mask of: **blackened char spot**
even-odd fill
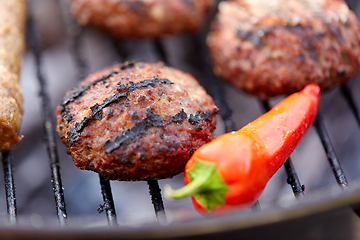
[[[152,127],[164,127],[165,125],[163,120],[160,115],[158,115],[154,113],[152,108],[148,108],[146,112],[146,116],[145,116],[144,120],[136,122],[134,127],[131,128],[124,131],[118,136],[109,140],[103,144],[104,152],[109,153],[118,148],[122,146],[126,147],[126,143],[130,141],[134,141],[135,137],[142,137],[146,134],[148,129]]]
[[[64,111],[65,106],[71,102],[75,101],[75,100],[83,95],[86,91],[90,89],[90,87],[95,85],[100,82],[104,82],[110,78],[115,74],[117,74],[120,72],[114,71],[107,75],[102,77],[102,78],[95,80],[92,82],[86,85],[81,86],[76,90],[69,94],[69,95],[64,97],[61,103],[61,111]]]
[[[285,28],[290,31],[296,34],[298,37],[304,49],[308,51],[310,57],[316,61],[318,60],[319,51],[318,51],[316,43],[315,38],[320,39],[318,38],[322,36],[318,34],[314,34],[314,32],[313,27],[309,25],[305,26],[299,25],[291,26],[293,25],[286,25]]]
[[[62,120],[65,121],[70,122],[73,118],[71,114],[70,109],[68,107],[64,107],[62,112],[61,113]]]
[[[112,71],[111,73],[98,79],[97,79],[90,83],[86,85],[81,86],[77,89],[71,93],[67,96],[64,97],[62,101],[60,106],[60,110],[61,112],[65,111],[65,106],[71,102],[75,101],[78,98],[84,95],[86,91],[90,89],[91,86],[95,86],[97,83],[104,82],[110,78],[114,75],[120,73],[117,71]],[[123,70],[134,67],[135,63],[136,62],[130,61],[126,61],[120,68],[120,70]]]
[[[302,64],[305,60],[305,58],[304,54],[299,54],[299,60]]]
[[[93,119],[96,120],[101,120],[103,116],[101,107],[99,104],[95,104],[95,105],[90,107],[90,108],[92,112],[93,114],[94,112]]]
[[[158,78],[154,77],[151,79],[147,79],[140,81],[136,83],[132,82],[129,82],[129,84],[121,84],[121,82],[118,83],[118,91],[133,91],[137,88],[141,88],[150,86],[155,87],[156,84],[159,83],[168,84],[172,84],[172,82],[168,79]]]
[[[213,115],[218,112],[218,109],[216,109],[208,111],[204,112],[198,111],[194,114],[196,115],[190,114],[189,120],[188,120],[190,124],[195,125],[197,125],[200,130],[201,128],[201,122],[204,121],[211,121]]]
[[[195,151],[196,150],[192,149],[190,151],[190,157],[189,158],[192,156]]]
[[[141,95],[138,99],[138,100],[136,101],[141,102],[145,101],[146,97],[143,95]]]
[[[106,107],[110,105],[111,103],[119,101],[122,98],[126,98],[128,94],[138,88],[141,88],[151,86],[155,87],[156,83],[172,84],[171,80],[156,78],[155,77],[151,79],[146,79],[142,81],[135,83],[131,82],[131,83],[127,85],[121,84],[121,82],[118,83],[118,90],[120,91],[111,96],[107,98],[100,104],[96,104],[89,108],[93,111],[89,117],[85,117],[80,123],[75,123],[75,128],[71,128],[68,132],[67,140],[71,147],[79,138],[81,134],[81,131],[93,121],[102,119],[102,110]]]
[[[262,44],[261,39],[265,34],[265,32],[261,30],[258,31],[257,34],[256,34],[252,32],[243,30],[239,28],[237,30],[237,36],[238,36],[242,39],[246,41],[250,41],[254,44],[256,48],[260,48]]]
[[[126,92],[119,92],[110,97],[105,99],[101,104],[97,104],[91,107],[90,107],[92,111],[91,115],[88,117],[84,117],[84,118],[79,124],[78,121],[75,125],[75,128],[71,128],[68,132],[67,135],[67,140],[71,147],[71,145],[72,145],[79,139],[81,131],[93,121],[99,119],[100,112],[102,117],[102,109],[114,102],[118,101],[122,98],[123,98],[127,97],[128,93]]]
[[[181,111],[174,116],[173,117],[172,119],[167,122],[169,123],[173,122],[177,123],[180,123],[184,121],[187,117],[187,115],[184,110],[183,108]]]
[[[241,38],[245,40],[249,39],[251,37],[252,33],[249,31],[245,31],[239,28],[237,30],[237,35]]]

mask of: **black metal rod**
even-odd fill
[[[87,74],[88,70],[88,66],[86,61],[82,54],[81,48],[82,36],[82,27],[78,26],[76,22],[67,11],[67,6],[63,6],[63,11],[65,12],[64,16],[67,23],[68,33],[72,41],[71,47],[77,69],[78,75],[78,80],[82,81]],[[103,203],[100,208],[100,211],[105,209],[109,226],[118,226],[116,212],[111,188],[110,181],[106,179],[99,174],[100,183],[101,187],[101,191],[103,199]]]
[[[321,112],[319,112],[316,119],[314,124],[318,133],[326,153],[329,162],[337,182],[340,186],[345,187],[349,184],[348,183],[345,175],[343,171],[336,155],[335,151],[328,134],[324,124],[323,118]]]
[[[161,189],[159,188],[158,181],[156,180],[149,180],[147,181],[149,188],[149,190],[151,198],[152,204],[153,204],[158,223],[166,223],[166,218],[165,211],[162,199],[161,193]]]
[[[157,53],[158,53],[161,60],[162,61],[167,65],[169,65],[168,58],[164,47],[162,42],[160,41],[162,40],[158,40],[154,41],[155,48]]]
[[[294,167],[292,163],[290,156],[284,164],[284,167],[286,171],[287,175],[287,183],[292,186],[291,187],[295,196],[298,197],[304,195],[305,187],[305,186],[301,184]]]
[[[291,158],[289,157],[284,164],[284,167],[286,171],[287,177],[287,182],[291,187],[293,192],[296,197],[300,197],[300,196],[304,195],[304,185],[301,184],[292,162]],[[262,101],[261,103],[263,108],[267,113],[271,108],[268,101]]]
[[[214,74],[211,65],[211,60],[209,51],[206,45],[204,44],[206,35],[202,34],[198,34],[200,35],[195,36],[193,41],[196,49],[200,53],[199,57],[200,67],[207,80],[208,84],[207,90],[212,97],[215,103],[219,108],[220,112],[219,113],[224,122],[225,128],[225,132],[237,131],[234,121],[232,119],[232,115],[233,111],[232,110],[225,99],[222,87],[218,78]]]
[[[10,153],[3,153],[2,155],[2,159],[4,176],[5,192],[6,194],[7,212],[10,224],[14,225],[15,224],[17,223],[17,210],[16,203],[15,186],[13,176],[12,157]]]
[[[71,40],[70,44],[71,52],[74,58],[77,69],[77,72],[79,81],[83,80],[87,75],[88,71],[88,65],[83,56],[83,44],[82,40],[83,32],[83,27],[79,26],[75,19],[72,16],[70,11],[70,7],[67,2],[68,1],[60,1],[60,5],[62,9],[63,17],[65,21],[67,29],[67,33]]]
[[[56,206],[57,215],[61,226],[67,225],[67,218],[65,202],[60,171],[60,167],[58,157],[55,138],[55,130],[54,126],[51,112],[50,99],[47,92],[46,87],[46,81],[43,75],[42,70],[42,55],[41,38],[36,26],[36,24],[30,12],[29,14],[28,21],[28,25],[27,29],[31,47],[35,58],[37,75],[40,87],[40,92],[39,94],[42,101],[42,116],[44,132],[44,141],[48,155],[51,172],[51,178]]]
[[[103,203],[101,207],[105,210],[109,225],[110,226],[118,226],[117,218],[116,214],[115,207],[112,194],[110,183],[111,182],[99,174],[100,183],[101,187],[101,191],[103,198]]]
[[[355,102],[355,101],[352,95],[350,88],[346,84],[341,87],[341,89],[342,93],[348,104],[354,115],[356,119],[358,124],[360,125],[360,112],[359,108]]]

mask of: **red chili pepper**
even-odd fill
[[[179,190],[166,189],[165,193],[168,197],[176,199],[192,196],[192,200],[196,210],[203,214],[213,212],[222,212],[236,208],[246,208],[252,206],[260,196],[269,180],[284,163],[307,132],[315,120],[320,100],[320,88],[314,84],[310,84],[301,91],[291,95],[279,103],[268,112],[238,131],[221,135],[211,142],[200,147],[192,156],[185,168],[185,186]]]

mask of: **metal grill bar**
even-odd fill
[[[162,40],[157,40],[155,41],[154,42],[155,48],[157,53],[158,53],[161,60],[162,61],[166,64],[169,64],[166,52],[162,42],[160,41]]]
[[[148,180],[147,182],[149,187],[149,191],[151,198],[152,204],[153,204],[158,223],[166,223],[166,216],[164,207],[161,194],[161,189],[159,188],[158,181],[156,180]]]
[[[209,83],[209,87],[208,92],[212,97],[214,101],[216,106],[218,106],[220,110],[219,114],[224,122],[225,128],[225,132],[229,132],[237,130],[234,123],[232,119],[232,110],[229,106],[225,99],[220,82],[217,77],[213,73],[210,61],[210,54],[207,47],[202,43],[206,43],[205,38],[206,36],[200,34],[195,37],[194,41],[195,48],[199,50],[200,53],[199,60],[201,64],[202,71],[205,75]]]
[[[112,194],[111,188],[109,180],[106,179],[99,174],[101,188],[101,192],[103,197],[103,203],[100,207],[101,210],[99,212],[102,210],[105,210],[109,225],[110,226],[118,226],[116,214],[115,207]]]
[[[61,1],[62,5],[61,4],[64,15],[64,18],[68,29],[67,33],[71,39],[71,51],[74,58],[78,76],[78,82],[84,79],[88,73],[88,67],[87,62],[83,56],[81,51],[83,31],[82,29],[76,22],[69,13],[67,4],[65,1]],[[103,202],[97,211],[101,212],[105,210],[109,226],[118,226],[115,208],[112,193],[110,181],[106,179],[99,174],[100,183],[101,189],[101,193],[103,198]]]
[[[286,171],[287,175],[287,182],[291,187],[295,196],[298,197],[304,195],[304,185],[301,184],[296,172],[293,166],[291,158],[289,157],[284,164],[284,167]],[[262,101],[262,106],[266,112],[270,110],[271,108],[268,101]]]
[[[15,224],[17,223],[17,210],[16,203],[15,186],[13,176],[13,168],[11,163],[12,161],[12,155],[9,153],[3,153],[2,155],[2,159],[4,175],[4,180],[6,197],[7,207],[7,212],[10,224],[14,225]]]
[[[42,55],[41,38],[37,29],[35,21],[32,16],[30,11],[29,13],[27,31],[28,31],[28,35],[35,59],[36,65],[37,77],[39,82],[40,88],[40,97],[42,101],[42,116],[44,131],[45,135],[43,140],[45,144],[48,155],[51,172],[51,178],[53,189],[56,206],[57,215],[61,226],[67,225],[67,218],[66,209],[63,190],[59,163],[58,156],[54,134],[55,132],[53,125],[52,115],[50,111],[50,99],[47,92],[46,87],[46,82],[44,77],[42,73],[41,61]]]
[[[314,124],[321,140],[328,158],[328,160],[332,169],[337,182],[340,186],[345,187],[349,184],[348,183],[344,173],[341,167],[337,157],[333,146],[330,140],[329,136],[325,127],[322,114],[319,112],[316,119]]]
[[[81,43],[83,32],[83,28],[79,26],[75,20],[71,15],[68,4],[65,0],[61,0],[60,5],[62,9],[63,17],[66,24],[67,30],[67,34],[70,36],[71,40],[71,51],[73,55],[76,64],[78,75],[78,79],[79,81],[83,80],[86,76],[88,72],[88,67],[87,63],[83,57],[82,52],[82,41]]]
[[[347,102],[355,117],[359,125],[360,125],[360,111],[352,95],[349,87],[346,84],[341,87],[341,89],[342,93]]]

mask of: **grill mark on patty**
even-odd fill
[[[85,94],[91,87],[101,82],[104,82],[116,74],[117,74],[121,73],[117,71],[112,71],[111,73],[98,79],[97,79],[86,85],[81,86],[76,90],[67,96],[64,97],[60,105],[60,111],[63,119],[68,120],[66,121],[71,121],[72,117],[69,111],[66,110],[66,105],[74,101]],[[126,69],[134,67],[135,63],[132,61],[127,61],[119,68],[122,70],[126,70]]]
[[[254,33],[250,31],[246,31],[239,28],[237,30],[237,36],[241,38],[242,40],[247,41],[251,41],[254,45],[256,48],[260,48],[262,44],[261,39],[262,38],[264,34],[261,35],[261,32],[259,35],[259,32],[255,33]]]
[[[183,108],[181,111],[174,116],[173,117],[172,119],[171,119],[167,122],[168,124],[172,122],[179,123],[183,122],[186,118],[187,120],[187,115],[184,110]]]
[[[202,129],[201,124],[199,124],[203,121],[209,121],[213,118],[212,117],[213,114],[218,112],[218,109],[213,110],[208,111],[204,112],[198,111],[194,114],[196,115],[190,114],[189,120],[188,120],[191,125],[197,125],[198,129]]]
[[[166,79],[158,78],[153,77],[152,79],[146,79],[136,83],[131,82],[126,85],[119,82],[117,90],[120,91],[107,98],[100,104],[96,103],[96,104],[90,107],[92,112],[89,117],[85,117],[81,122],[76,122],[75,127],[70,129],[67,133],[67,140],[71,147],[77,140],[78,140],[81,134],[81,131],[93,121],[101,120],[103,116],[102,111],[103,109],[112,103],[118,101],[122,98],[126,98],[128,94],[136,89],[150,86],[155,87],[156,83],[168,84],[172,84],[171,80]]]
[[[316,61],[318,60],[319,51],[318,50],[316,44],[317,41],[314,41],[314,37],[320,40],[322,36],[318,34],[316,34],[311,25],[304,25],[306,26],[298,25],[293,26],[291,25],[286,25],[285,28],[286,29],[295,34],[296,34],[299,39],[302,46],[308,53],[310,57]]]
[[[114,71],[113,71],[108,75],[102,77],[102,78],[94,80],[94,81],[86,85],[81,86],[75,91],[68,95],[69,96],[64,97],[61,103],[61,110],[63,110],[67,104],[74,101],[78,98],[82,96],[86,91],[90,89],[91,86],[95,86],[97,83],[106,81],[107,80],[113,76],[114,74],[118,74],[120,72]]]
[[[73,118],[72,116],[69,108],[65,106],[62,110],[61,115],[63,121],[65,121],[70,122]]]
[[[147,109],[145,118],[141,121],[136,121],[135,126],[120,133],[120,135],[110,139],[103,144],[103,148],[106,153],[110,153],[114,150],[122,146],[126,149],[126,144],[130,141],[134,141],[136,137],[143,138],[146,134],[148,129],[152,127],[165,127],[164,121],[160,115],[154,114],[153,108],[149,108],[151,109]],[[211,110],[206,112],[196,111],[195,115],[191,114],[188,121],[193,125],[198,125],[198,129],[202,129],[199,123],[206,120],[210,121],[213,114],[219,112],[216,108],[215,110]],[[187,115],[183,108],[180,112],[173,116],[173,118],[166,123],[169,124],[172,122],[180,123],[187,119]]]
[[[165,125],[163,120],[160,115],[156,114],[153,112],[153,108],[148,108],[146,111],[146,115],[144,119],[144,120],[136,122],[134,127],[133,127],[122,132],[120,135],[113,138],[107,141],[103,144],[104,152],[109,153],[123,145],[127,146],[125,145],[129,141],[133,141],[136,136],[143,137],[147,133],[147,129],[151,128],[152,127],[164,127]]]

